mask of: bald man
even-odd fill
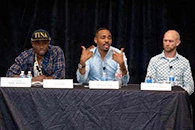
[[[163,41],[163,47],[164,49],[162,53],[155,56],[151,58],[148,66],[147,71],[146,77],[149,77],[148,76],[152,77],[152,82],[155,83],[161,83],[166,82],[168,81],[170,76],[173,75],[175,79],[174,86],[179,86],[181,87],[188,92],[189,96],[190,95],[194,92],[194,83],[191,70],[190,64],[188,60],[184,57],[177,53],[177,48],[181,42],[179,33],[175,30],[169,30],[164,34]],[[145,77],[145,82],[146,80],[146,78]]]

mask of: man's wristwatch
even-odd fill
[[[78,68],[85,68],[85,66],[81,66],[83,65],[79,63],[78,66]]]

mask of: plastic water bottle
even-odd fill
[[[101,81],[106,81],[107,80],[106,73],[104,71],[102,75]]]
[[[146,83],[152,83],[152,77],[148,75],[146,78]]]
[[[20,78],[25,78],[25,76],[24,71],[21,71],[20,76]]]
[[[169,78],[169,83],[171,83],[171,86],[174,86],[175,82],[175,77],[172,75],[170,75]]]
[[[28,71],[27,78],[33,79],[32,78],[32,76],[31,71]]]
[[[119,80],[119,85],[123,84],[122,83],[121,78],[122,80],[122,72],[119,66],[115,74],[115,78],[118,82]]]

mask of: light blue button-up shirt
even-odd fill
[[[102,77],[103,72],[105,72],[106,73],[107,81],[114,81],[115,79],[115,73],[117,70],[119,66],[119,64],[112,59],[112,54],[113,54],[112,50],[115,50],[116,52],[120,52],[120,50],[111,46],[109,49],[109,50],[104,59],[105,60],[102,60],[99,52],[97,48],[98,47],[96,47],[90,50],[95,54],[90,59],[86,61],[86,65],[85,70],[86,68],[86,73],[83,75],[82,76],[77,68],[77,70],[76,75],[77,73],[77,81],[80,83],[88,83],[90,80],[95,81],[100,81]],[[124,53],[123,52],[123,57],[125,64],[127,72],[127,74],[122,77],[122,84],[126,84],[128,83],[130,78],[128,69],[127,60],[127,59]]]
[[[146,77],[149,76],[153,77],[152,78],[152,82],[157,83],[159,83],[166,82],[169,76],[172,75],[175,77],[175,83],[173,83],[177,86],[179,86],[186,90],[189,94],[192,94],[194,91],[194,83],[191,70],[190,64],[188,60],[184,57],[180,55],[177,52],[175,58],[171,59],[171,60],[165,57],[164,50],[162,53],[156,56],[152,57],[150,61],[148,66],[147,71]]]

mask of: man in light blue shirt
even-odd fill
[[[126,84],[128,83],[130,78],[128,69],[127,60],[127,59],[124,53],[124,47],[120,50],[116,48],[111,46],[112,42],[112,36],[110,31],[106,28],[101,28],[97,30],[94,39],[95,44],[96,42],[97,47],[93,46],[93,45],[86,49],[83,45],[82,48],[82,53],[80,58],[80,62],[76,73],[77,75],[77,81],[81,83],[87,83],[91,80],[100,81],[104,72],[106,75],[106,80],[111,81],[112,81],[116,80],[115,75],[116,72],[118,68],[122,71],[122,84]]]
[[[181,43],[180,38],[180,36],[178,32],[174,30],[168,30],[164,35],[163,41],[163,45],[164,49],[162,53],[157,55],[157,56],[152,57],[149,63],[147,70],[146,79],[148,75],[149,76],[152,77],[152,82],[157,83],[167,82],[169,76],[173,75],[175,79],[174,85],[176,86],[180,86],[185,90],[187,91],[190,96],[194,91],[194,83],[191,70],[190,64],[188,60],[184,57],[178,54],[176,50],[178,45]]]

